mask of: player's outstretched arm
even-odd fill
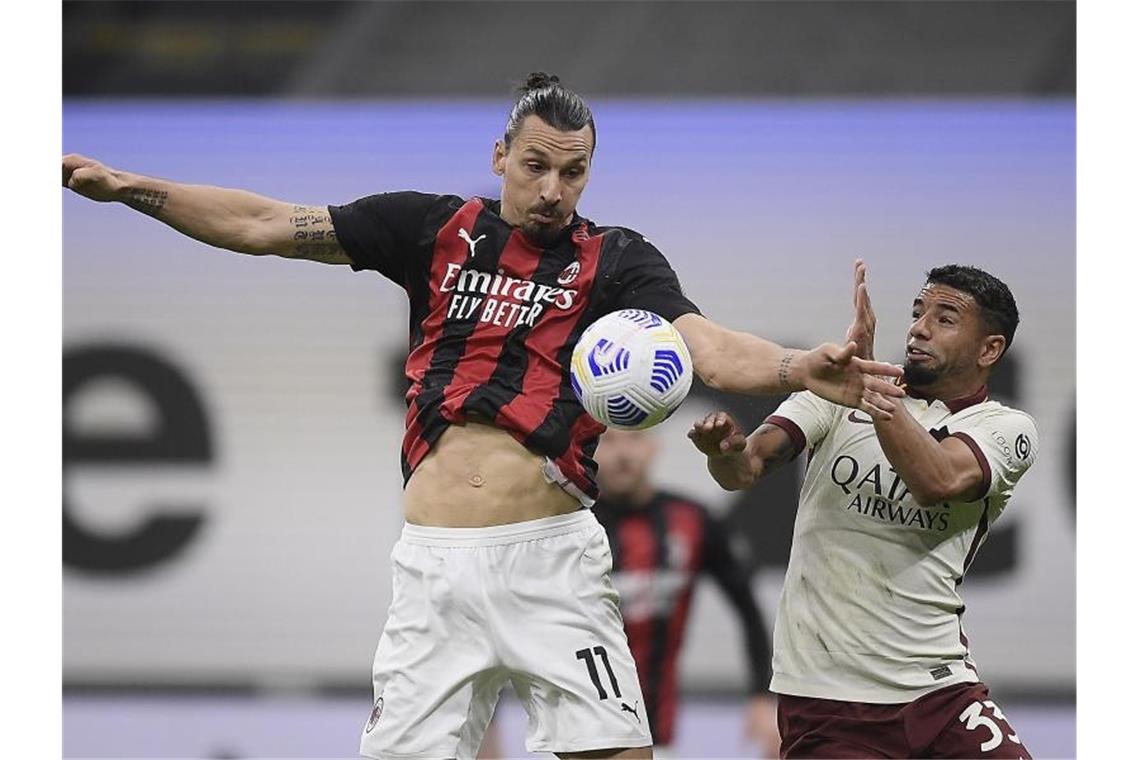
[[[765,475],[794,459],[796,452],[793,440],[781,427],[764,423],[747,438],[731,415],[723,411],[710,414],[695,423],[688,433],[690,439],[699,451],[707,456],[707,469],[719,485],[726,490],[741,490],[749,488]]]
[[[830,401],[850,407],[865,408],[876,397],[901,397],[905,393],[886,378],[902,376],[902,369],[894,365],[862,359],[854,355],[857,347],[853,341],[844,346],[826,343],[810,351],[785,348],[757,336],[727,329],[698,314],[685,314],[672,322],[685,340],[693,359],[695,371],[705,384],[720,390],[756,395],[787,393],[806,389]],[[875,391],[875,395],[864,395],[865,390]]]
[[[246,191],[211,186],[183,184],[113,169],[85,156],[70,154],[62,158],[63,186],[100,203],[116,201],[165,223],[184,234],[209,245],[241,253],[305,259],[333,264],[349,264],[351,260],[338,243],[327,207],[298,205],[275,200]]]
[[[937,440],[900,404],[880,397],[876,401],[871,413],[879,441],[885,455],[919,505],[926,507],[952,501],[972,501],[984,496],[985,475],[975,454],[963,440],[952,436]],[[893,407],[894,413],[888,416],[882,413],[880,407]]]

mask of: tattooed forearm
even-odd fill
[[[125,204],[134,209],[149,215],[155,215],[165,207],[168,196],[168,191],[140,188],[134,188],[129,191]]]
[[[781,388],[787,388],[791,387],[791,366],[794,360],[794,354],[789,352],[783,356],[778,366],[778,381]]]
[[[332,263],[343,262],[344,255],[337,239],[330,215],[325,208],[306,206],[294,206],[292,215],[289,220],[293,230],[291,253],[293,257]]]
[[[330,215],[326,210],[309,206],[303,206],[293,205],[292,214],[289,221],[296,229],[307,229],[307,228],[331,226],[332,221]]]

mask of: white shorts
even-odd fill
[[[407,524],[393,551],[393,599],[373,664],[374,706],[361,739],[361,755],[372,758],[475,758],[502,687],[509,681],[529,716],[526,749],[532,752],[567,752],[652,745],[639,683],[619,612],[618,596],[610,580],[612,559],[605,532],[591,511],[585,509],[569,514],[489,528],[429,528]]]

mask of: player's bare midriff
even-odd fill
[[[513,523],[572,512],[580,508],[578,500],[547,480],[542,473],[543,457],[525,447],[505,431],[489,424],[470,421],[464,425],[453,425],[446,430],[430,452],[419,464],[408,483],[405,492],[405,519],[412,524],[437,527],[483,527]]]

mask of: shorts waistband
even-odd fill
[[[405,523],[399,540],[413,544],[447,547],[468,547],[512,544],[576,532],[589,527],[600,525],[591,510],[583,508],[570,513],[509,524],[476,528],[455,528],[422,526]]]

